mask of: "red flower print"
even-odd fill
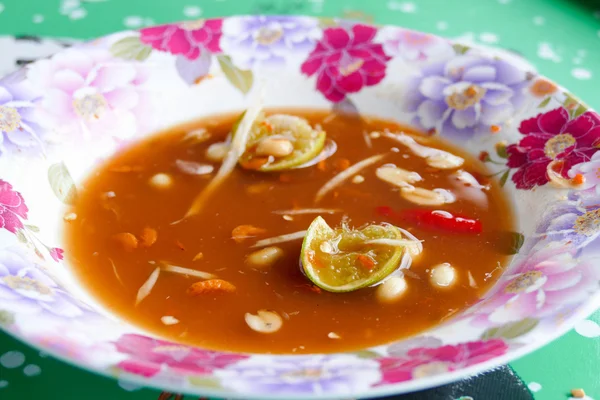
[[[116,345],[118,352],[129,354],[132,358],[118,363],[121,369],[130,373],[147,377],[152,377],[160,371],[162,366],[167,366],[183,374],[206,374],[215,369],[219,369],[249,357],[237,354],[203,350],[197,348],[155,339],[141,335],[125,334],[118,339]]]
[[[63,253],[64,255],[64,250],[59,248],[51,248],[49,251],[52,258],[57,262],[58,262],[64,258]]]
[[[208,51],[212,53],[221,53],[220,43],[222,20],[216,19],[184,22],[177,24],[172,24],[146,28],[141,30],[141,41],[151,46],[155,49],[175,54],[180,54],[190,60],[197,59],[203,51]]]
[[[9,232],[14,233],[19,229],[24,228],[20,218],[27,219],[27,215],[28,209],[24,202],[22,195],[18,192],[13,190],[12,185],[0,179],[0,227],[8,230]]]
[[[343,101],[347,93],[359,92],[364,86],[371,86],[380,82],[385,76],[386,64],[391,58],[384,53],[382,45],[372,42],[378,29],[365,25],[355,24],[350,31],[340,27],[324,29],[323,36],[301,67],[301,72],[308,76],[317,75],[317,88],[329,100],[335,102]]]
[[[409,380],[416,378],[443,373],[466,367],[486,361],[506,353],[508,346],[500,338],[491,340],[470,342],[453,345],[447,345],[435,348],[422,347],[409,350],[404,357],[388,357],[379,359],[381,369],[383,376],[381,383],[390,384]]]
[[[574,119],[570,119],[568,111],[561,107],[522,122],[518,130],[525,136],[518,144],[513,144],[507,147],[508,158],[507,167],[518,169],[512,178],[518,189],[528,189],[548,183],[547,168],[551,161],[559,161],[560,171],[564,178],[568,178],[567,173],[572,166],[590,160],[600,144],[600,119],[598,115],[588,111]]]

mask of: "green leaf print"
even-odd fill
[[[551,100],[551,96],[547,97],[538,105],[538,108],[543,108],[547,106]]]
[[[461,55],[466,53],[466,52],[470,50],[470,48],[471,47],[460,44],[457,43],[452,46],[456,53],[457,54]]]
[[[16,236],[19,242],[24,243],[28,243],[28,239],[23,231],[24,230],[19,230],[16,232]]]
[[[506,142],[498,142],[495,147],[496,153],[500,158],[506,159],[508,158],[507,147]]]
[[[131,36],[122,39],[116,42],[111,46],[110,51],[114,57],[130,60],[142,61],[148,58],[152,51],[152,47],[143,44],[138,36]]]
[[[74,182],[64,163],[60,162],[50,166],[48,170],[48,179],[51,187],[56,197],[65,204],[72,205],[74,204],[77,198],[77,190]]]
[[[35,233],[39,233],[40,230],[39,227],[35,226],[36,225],[25,224],[24,226],[30,231]]]
[[[488,329],[482,334],[481,339],[486,340],[494,338],[513,339],[524,335],[530,332],[538,325],[539,321],[533,318],[527,318],[522,320],[505,324],[498,327],[490,328]]]
[[[200,376],[198,377],[189,377],[188,381],[192,385],[197,387],[210,388],[220,388],[222,387],[218,379],[214,377],[208,376]]]
[[[501,187],[504,187],[508,179],[510,171],[508,168],[502,175],[500,178],[499,183]]]
[[[525,239],[523,234],[518,232],[510,232],[511,239],[511,243],[510,254],[517,254],[520,250],[523,244]]]
[[[250,90],[253,84],[253,75],[252,71],[246,70],[242,70],[236,67],[232,62],[230,57],[225,55],[218,55],[217,59],[222,70],[225,76],[233,86],[240,90],[243,94],[247,94]]]
[[[318,18],[319,22],[319,27],[323,29],[329,28],[331,27],[335,27],[339,25],[337,19],[329,17],[321,17],[323,18]]]
[[[579,116],[589,109],[584,105],[576,98],[572,94],[565,92],[566,99],[562,105],[569,111],[571,118],[575,118]]]
[[[12,325],[15,321],[15,318],[13,313],[9,311],[5,310],[0,310],[0,326],[8,327]]]
[[[350,353],[351,354],[357,356],[358,358],[369,359],[380,357],[380,354],[377,353],[373,351],[367,350],[360,350],[362,351],[358,351]]]

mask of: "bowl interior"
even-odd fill
[[[527,64],[496,51],[471,48],[432,36],[395,27],[381,27],[303,17],[258,17],[251,16],[182,23],[117,34],[62,51],[0,81],[0,279],[0,325],[18,337],[53,354],[99,372],[192,393],[265,398],[276,396],[333,398],[349,394],[378,395],[404,392],[443,383],[515,358],[552,340],[594,309],[599,297],[599,269],[595,265],[600,209],[596,184],[600,158],[594,155],[600,142],[600,118],[564,89],[528,68]],[[519,229],[513,235],[515,257],[492,290],[476,305],[438,327],[416,337],[354,353],[298,356],[249,355],[204,350],[166,342],[113,317],[81,288],[64,260],[62,231],[79,185],[100,162],[130,143],[167,127],[208,115],[244,109],[262,92],[266,107],[330,108],[396,120],[442,136],[484,160],[512,198]]]

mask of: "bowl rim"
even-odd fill
[[[571,330],[577,322],[587,318],[600,307],[600,290],[598,290],[570,316],[568,322],[536,342],[528,343],[517,349],[512,349],[504,354],[479,363],[450,372],[424,378],[394,383],[387,383],[381,386],[374,386],[351,395],[356,398],[373,398],[410,393],[451,383],[471,376],[478,373],[485,372],[520,358],[541,348],[556,340]],[[307,396],[290,395],[276,396],[267,394],[243,393],[205,387],[198,387],[196,391],[192,391],[188,388],[162,381],[157,381],[132,374],[127,374],[117,377],[104,368],[96,366],[91,363],[64,355],[48,346],[28,340],[27,338],[0,325],[0,330],[22,343],[44,353],[48,354],[66,364],[101,376],[116,380],[130,382],[144,387],[194,395],[200,394],[212,397],[236,399],[272,399],[283,398],[287,400],[306,399]],[[448,38],[431,33],[419,31],[399,25],[369,23],[343,18],[333,18],[337,21],[381,28],[387,27],[403,29],[409,31],[427,34],[437,38],[441,38],[455,44],[462,44],[460,40]],[[294,18],[327,19],[313,16],[297,14],[287,15],[236,14],[221,17],[201,18],[206,21],[243,17],[263,17],[267,18],[288,17]],[[136,32],[140,29],[126,29],[106,34],[95,39],[85,40],[79,44],[85,45],[99,39],[126,32]],[[469,46],[485,52],[501,50],[508,51],[498,47],[477,44],[469,44]],[[339,399],[341,395],[331,394],[311,394],[309,398],[322,400]],[[589,111],[596,112],[577,96],[569,92],[578,103],[585,106]],[[559,88],[566,88],[542,74],[536,75],[554,84]],[[183,23],[187,21],[174,21],[168,23],[153,25],[147,28]],[[261,355],[265,353],[250,353],[248,354]],[[239,354],[244,352],[226,352]],[[306,355],[314,355],[322,353],[312,353]],[[324,353],[328,354],[344,354],[342,353]],[[56,55],[66,50],[60,50]],[[25,66],[18,69],[23,70]]]
[[[425,378],[389,384],[379,387],[371,387],[364,391],[351,394],[354,399],[371,399],[412,393],[453,383],[494,369],[510,363],[545,346],[558,339],[573,329],[573,326],[566,324],[549,336],[549,340],[526,345],[516,350],[477,364],[458,370]],[[214,389],[207,387],[203,387],[197,393],[170,383],[156,383],[151,379],[145,379],[137,375],[131,374],[117,378],[104,368],[96,367],[63,355],[50,348],[43,347],[36,343],[32,343],[10,331],[0,327],[0,330],[22,343],[41,352],[43,352],[68,365],[93,374],[113,380],[128,382],[138,385],[142,388],[148,388],[187,395],[196,395],[200,392],[205,396],[214,397],[218,399],[234,399],[238,400],[257,399],[266,399],[304,400],[308,398],[318,400],[339,400],[341,395],[329,394],[323,394],[304,396],[289,395],[279,396],[263,394],[246,394],[239,392],[226,392],[221,389]],[[591,301],[576,313],[572,320],[582,320],[590,316],[599,308]],[[600,304],[600,292],[594,295],[596,303]],[[327,353],[331,354],[342,354],[340,353]]]

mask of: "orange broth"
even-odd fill
[[[350,351],[381,344],[412,335],[436,325],[473,304],[495,281],[508,261],[513,218],[506,197],[480,161],[435,137],[427,137],[407,127],[383,120],[336,115],[323,111],[290,109],[277,111],[301,116],[314,125],[319,124],[338,145],[337,152],[325,161],[307,168],[268,173],[236,169],[208,200],[199,214],[181,221],[193,200],[214,176],[221,164],[205,160],[207,146],[225,138],[239,114],[213,116],[174,128],[141,141],[105,162],[85,181],[73,211],[78,217],[67,224],[68,255],[77,275],[87,289],[105,306],[116,314],[162,337],[211,349],[263,353],[305,353]],[[406,229],[423,241],[424,252],[414,260],[406,277],[408,288],[401,299],[390,304],[380,304],[372,287],[346,293],[331,293],[315,288],[298,267],[302,239],[278,244],[285,254],[268,271],[256,271],[244,262],[257,240],[305,230],[317,215],[321,215],[331,226],[337,226],[345,215],[355,228],[368,223],[388,222]],[[434,169],[403,145],[385,137],[365,137],[367,133],[386,130],[417,135],[417,140],[424,145],[448,151],[466,159],[461,169],[470,173],[486,186],[487,208],[462,195],[452,175],[456,170]],[[419,206],[402,199],[396,187],[377,178],[374,170],[387,162],[418,173],[425,179],[419,185],[425,189],[446,188],[457,196],[456,202],[435,207]],[[484,228],[480,234],[458,234],[398,221],[375,211],[379,206],[389,206],[395,211],[406,209],[443,210],[479,220]],[[136,297],[139,289],[160,262],[211,273],[235,286],[234,293],[214,293],[192,296],[187,293],[189,286],[203,279],[162,272],[149,295],[136,306]],[[314,205],[315,193],[329,180],[343,169],[372,155],[386,153],[382,161],[361,171],[362,184],[347,180]],[[267,334],[252,331],[243,316],[261,309],[273,310],[283,317],[283,325],[278,332]],[[449,288],[435,288],[430,282],[430,267],[446,262],[456,268],[457,282]],[[197,176],[184,173],[175,165],[177,159],[214,165],[214,173]],[[232,231],[241,224],[264,228],[265,232],[237,243],[232,238]],[[334,214],[306,214],[283,216],[273,211],[315,207],[343,210]],[[167,173],[172,179],[171,188],[159,190],[148,183],[156,173]],[[207,142],[184,138],[189,132],[203,128],[211,135]],[[168,326],[160,319],[165,316],[173,316],[177,322]],[[126,249],[133,235],[137,241],[137,249]],[[119,241],[114,235],[131,233]]]

